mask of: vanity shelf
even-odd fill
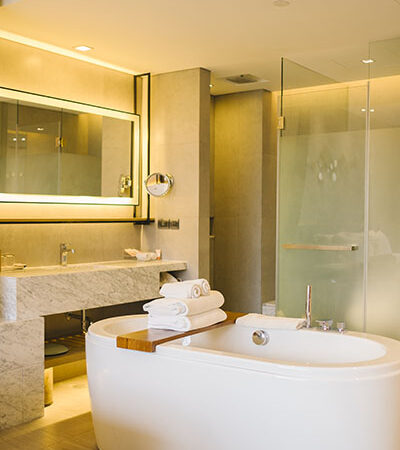
[[[73,362],[85,359],[85,338],[84,334],[76,334],[78,335],[67,336],[54,339],[46,340],[45,343],[52,343],[64,345],[68,347],[69,351],[64,354],[56,356],[51,356],[45,357],[45,368],[54,367]]]

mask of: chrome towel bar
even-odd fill
[[[355,251],[359,249],[359,246],[354,244],[346,245],[328,245],[306,244],[293,244],[287,243],[289,244],[282,244],[282,247],[286,249],[308,250],[331,251]]]

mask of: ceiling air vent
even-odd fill
[[[237,75],[226,77],[226,80],[236,84],[245,84],[252,83],[256,82],[260,80],[259,78],[253,75],[249,74],[239,74],[241,75]]]

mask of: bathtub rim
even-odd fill
[[[315,378],[315,376],[341,378],[363,378],[383,376],[400,372],[400,342],[390,338],[366,333],[351,332],[347,331],[346,335],[373,341],[385,347],[386,353],[381,357],[366,361],[347,363],[307,363],[269,359],[230,352],[205,348],[193,345],[185,346],[178,342],[181,338],[173,341],[158,345],[154,353],[140,353],[154,356],[157,355],[175,359],[221,365],[234,368],[245,369],[285,376],[294,376],[304,378]],[[116,335],[109,333],[104,329],[106,325],[123,320],[139,319],[146,323],[147,314],[137,314],[108,318],[92,324],[86,336],[87,341],[113,348],[117,351],[128,352],[134,355],[136,351],[128,349],[121,349],[116,347]],[[311,332],[324,333],[318,330],[313,329],[309,330],[299,330],[295,333]],[[226,328],[237,326],[233,325],[226,325]],[[260,328],[254,326],[254,330]]]

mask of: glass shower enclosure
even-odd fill
[[[282,62],[281,114],[284,118],[284,127],[280,130],[278,160],[277,309],[279,315],[296,317],[304,315],[306,287],[309,283],[313,288],[313,321],[331,319],[335,322],[345,322],[348,329],[400,338],[400,74],[400,39],[370,43],[367,62],[357,61],[360,65],[356,77],[354,70],[350,80],[338,80],[285,59]]]

